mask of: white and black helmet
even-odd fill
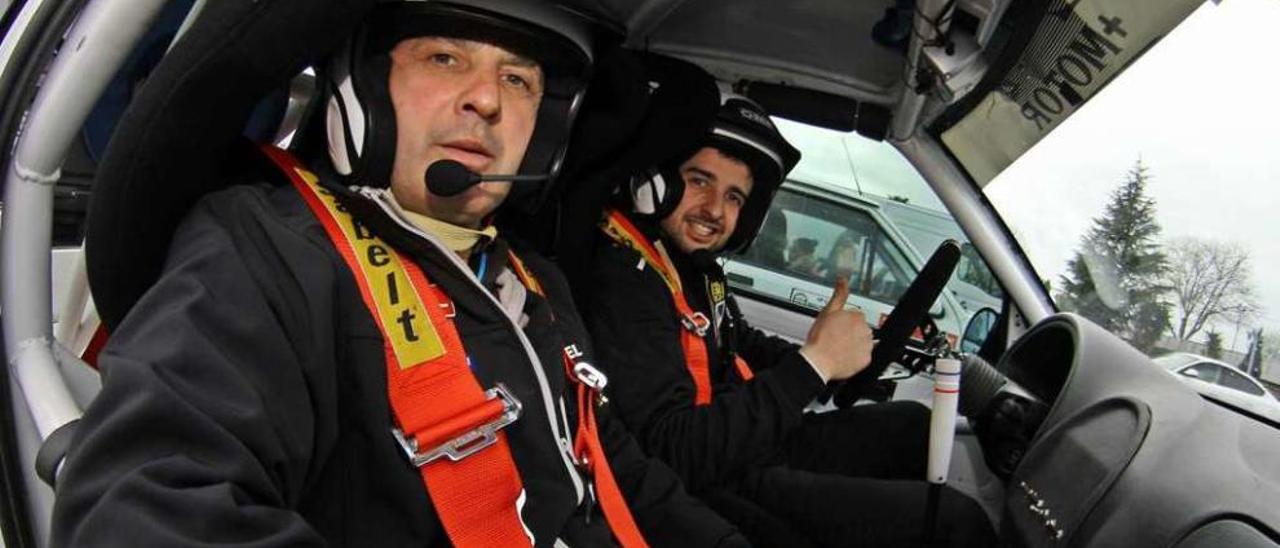
[[[592,68],[596,27],[591,19],[573,11],[539,0],[381,0],[367,20],[329,65],[326,125],[329,155],[336,171],[358,185],[383,187],[389,185],[396,147],[396,120],[387,85],[390,68],[389,51],[402,39],[417,36],[441,36],[491,42],[539,62],[546,82],[534,130],[518,173],[551,175],[550,180],[539,187],[520,186],[539,195],[531,202],[540,203],[561,167],[572,123],[581,103]]]
[[[754,181],[752,190],[738,218],[737,226],[722,251],[739,253],[747,248],[760,230],[773,198],[788,172],[798,163],[802,154],[785,140],[762,107],[750,99],[734,92],[727,84],[720,83],[720,103],[715,120],[709,129],[705,146],[712,146],[747,163]],[[664,218],[676,209],[683,196],[684,182],[676,166],[661,166],[631,178],[629,190],[635,213],[657,219]]]

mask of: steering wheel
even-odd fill
[[[878,342],[872,351],[870,363],[866,369],[837,388],[834,395],[834,403],[841,408],[851,405],[871,388],[890,363],[900,358],[904,351],[908,339],[917,326],[926,318],[929,310],[950,278],[961,257],[961,246],[956,240],[945,240],[935,251],[904,293],[877,332]]]

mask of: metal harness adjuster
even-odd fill
[[[522,404],[503,383],[496,383],[495,387],[485,391],[486,402],[499,398],[503,403],[503,411],[499,416],[433,448],[420,452],[417,440],[411,437],[406,437],[399,428],[391,428],[392,433],[415,467],[420,467],[442,457],[447,457],[452,461],[459,461],[496,443],[498,431],[517,421],[522,411]]]
[[[709,318],[701,312],[694,312],[691,314],[681,317],[681,323],[687,329],[695,333],[698,337],[703,338],[706,334],[711,325]]]

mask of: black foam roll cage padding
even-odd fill
[[[224,161],[241,142],[241,132],[256,104],[265,96],[283,87],[307,65],[341,45],[353,28],[352,21],[362,21],[376,0],[220,0],[206,3],[198,18],[153,71],[121,118],[97,172],[86,228],[86,253],[88,277],[98,311],[108,329],[116,327],[136,301],[158,278],[173,234],[181,218],[202,195],[227,184]]]

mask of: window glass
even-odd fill
[[[1220,376],[1221,368],[1217,365],[1206,363],[1201,363],[1182,370],[1182,374],[1188,376],[1207,382],[1216,383]]]
[[[913,272],[904,254],[866,210],[850,204],[841,204],[801,192],[782,190],[776,197],[770,215],[780,220],[766,225],[767,236],[762,232],[761,241],[776,242],[782,249],[781,253],[765,253],[767,245],[759,245],[744,257],[743,262],[764,268],[785,276],[797,278],[830,287],[839,276],[849,279],[851,293],[892,306],[910,281]],[[806,298],[805,303],[814,307],[819,305]]]
[[[800,164],[789,175],[789,180],[778,193],[754,245],[742,255],[731,257],[724,268],[737,293],[784,301],[815,311],[825,305],[837,276],[849,278],[851,294],[848,305],[862,309],[870,323],[879,324],[892,310],[925,261],[941,243],[951,238],[962,243],[962,260],[943,294],[930,311],[936,324],[955,344],[972,314],[987,306],[999,312],[1004,294],[982,258],[916,170],[890,144],[776,118],[779,129],[803,154]],[[787,335],[803,337],[803,331]]]
[[[1222,374],[1217,382],[1221,385],[1230,388],[1254,395],[1261,396],[1265,393],[1262,389],[1247,379],[1241,374],[1223,367]]]

